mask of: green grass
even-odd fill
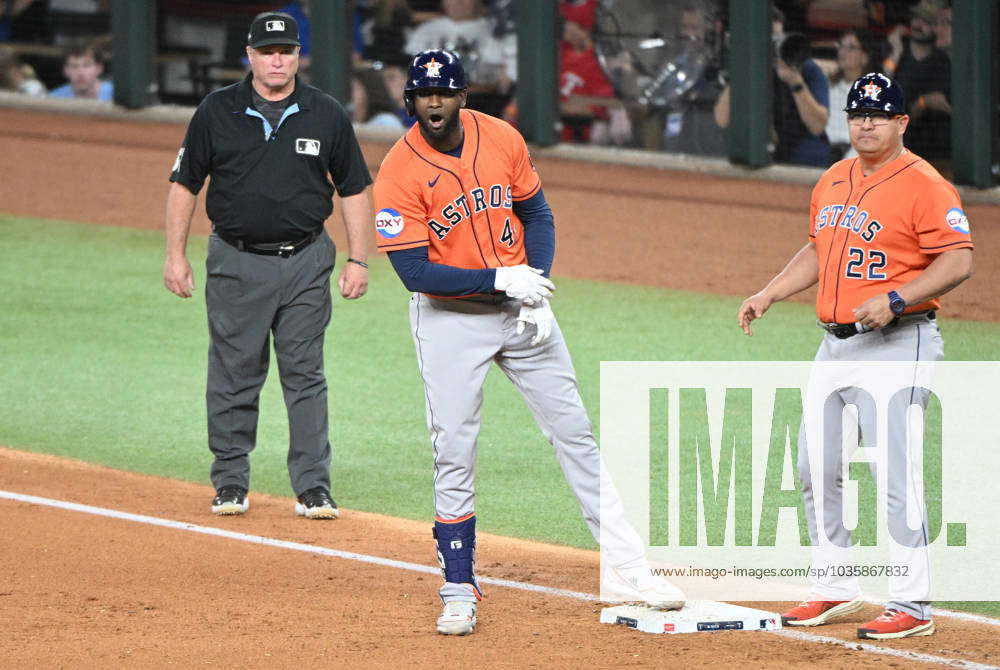
[[[207,238],[192,237],[189,252],[196,275],[196,297],[181,301],[162,287],[162,233],[0,216],[0,282],[0,444],[143,472],[206,483],[210,457],[206,444],[204,393],[207,329],[202,287]],[[355,303],[336,298],[327,346],[334,495],[344,507],[421,520],[432,518],[431,453],[424,415],[424,398],[407,325],[407,293],[383,258],[372,261],[370,294]],[[811,360],[819,340],[810,306],[783,302],[755,325],[755,336],[747,339],[734,323],[739,298],[560,278],[555,308],[573,356],[584,399],[596,424],[598,418],[599,368],[601,360]],[[496,369],[488,377],[477,463],[477,511],[481,530],[583,547],[594,546],[550,448],[514,389]],[[290,496],[286,467],[287,423],[275,369],[263,390],[257,452],[252,456],[254,490]],[[1000,325],[945,320],[942,326],[949,360],[986,360],[1000,350]]]

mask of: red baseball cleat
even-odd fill
[[[893,639],[920,636],[927,636],[933,634],[935,629],[933,620],[919,620],[908,614],[893,609],[889,609],[875,619],[864,624],[857,629],[857,636],[861,639]]]
[[[859,598],[851,601],[805,601],[782,615],[782,624],[790,626],[816,626],[824,624],[833,618],[852,613],[862,608],[865,603]]]

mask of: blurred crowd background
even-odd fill
[[[538,0],[557,2],[561,19],[557,35],[560,64],[557,80],[561,141],[721,157],[726,155],[726,129],[730,123],[729,64],[728,0]],[[771,37],[773,66],[770,88],[771,127],[769,149],[775,162],[824,167],[851,153],[843,108],[848,86],[860,75],[878,69],[896,78],[905,89],[911,122],[906,145],[948,173],[951,159],[951,8],[948,0],[773,0]],[[353,72],[349,107],[356,123],[402,129],[410,125],[402,100],[407,62],[416,51],[441,47],[454,50],[463,58],[471,81],[469,106],[517,124],[517,41],[515,0],[354,0],[352,43]],[[111,100],[110,0],[0,0],[0,89],[38,96]],[[210,91],[244,77],[246,29],[256,13],[276,9],[295,15],[302,29],[302,74],[308,79],[311,48],[338,48],[309,43],[310,1],[198,0],[147,0],[156,4],[155,98],[158,102],[195,105]]]

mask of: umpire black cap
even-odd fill
[[[280,45],[301,46],[299,38],[299,28],[297,22],[291,15],[281,12],[265,12],[259,14],[253,19],[248,36],[248,46],[255,48],[272,45]]]
[[[864,75],[856,80],[848,91],[847,102],[844,111],[863,110],[875,110],[898,115],[906,114],[905,96],[901,86],[884,74],[877,72],[873,72]]]

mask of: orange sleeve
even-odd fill
[[[540,179],[531,160],[526,144],[522,136],[510,126],[509,131],[514,138],[512,142],[513,150],[512,162],[513,168],[511,180],[512,196],[513,201],[523,201],[535,195],[541,188]]]
[[[969,222],[962,208],[958,193],[951,184],[942,181],[929,184],[927,189],[915,200],[912,218],[914,229],[921,251],[925,254],[936,254],[955,249],[972,247]]]
[[[418,187],[409,188],[392,178],[383,178],[380,174],[374,186],[375,230],[376,242],[378,250],[387,252],[429,245],[428,229],[426,224],[427,216],[425,208],[420,200]]]
[[[814,241],[816,237],[816,232],[818,209],[817,201],[819,192],[824,180],[820,180],[812,189],[810,201],[810,211],[808,235],[808,241]]]

